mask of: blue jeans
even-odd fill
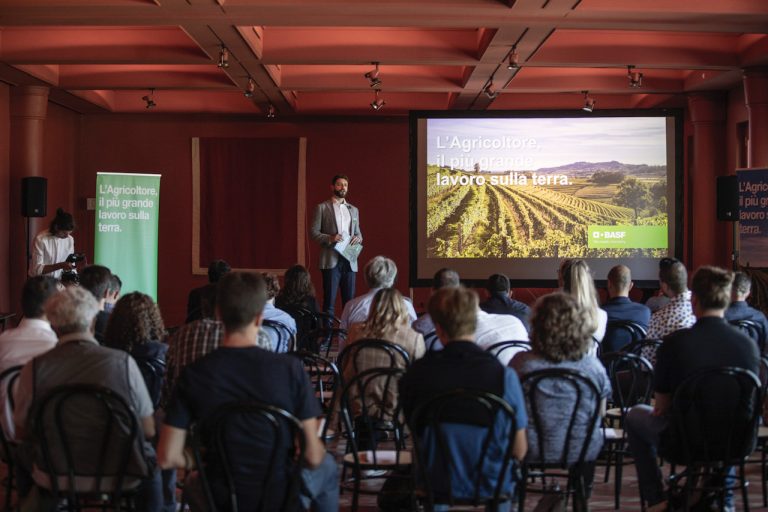
[[[308,468],[302,469],[302,484],[301,502],[305,509],[310,510],[310,508],[316,512],[337,512],[339,509],[339,483],[338,468],[334,459],[330,453],[326,453],[322,463],[317,468],[311,469]]]
[[[336,298],[339,288],[341,289],[342,307],[355,296],[355,286],[356,272],[352,271],[349,261],[342,257],[339,257],[337,264],[333,269],[321,269],[323,286],[323,310],[333,316],[335,307]]]
[[[651,414],[653,409],[647,405],[637,405],[628,412],[625,421],[625,427],[630,450],[634,458],[640,491],[640,495],[649,505],[653,505],[664,500],[663,476],[657,461],[658,457],[657,453],[661,432],[668,426],[668,419],[663,416],[655,416]],[[729,467],[725,482],[728,487],[732,487],[735,483],[735,467]],[[733,490],[728,490],[725,494],[724,502],[725,506],[733,506]]]

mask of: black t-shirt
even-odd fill
[[[676,331],[666,337],[657,354],[657,361],[654,373],[654,391],[661,393],[672,394],[682,381],[695,372],[703,369],[729,366],[743,368],[759,374],[759,356],[756,343],[748,337],[727,323],[723,318],[713,317],[703,317],[698,319],[694,326]]]
[[[301,421],[319,416],[322,412],[318,401],[300,360],[285,354],[275,354],[256,347],[240,348],[220,347],[184,369],[176,386],[165,420],[165,424],[187,430],[193,422],[198,421],[205,437],[206,420],[222,405],[235,401],[252,400],[263,402],[285,409]],[[256,457],[252,453],[267,453],[272,447],[265,435],[252,425],[237,424],[227,432],[226,441],[232,463],[240,510],[256,509],[262,490],[259,485],[267,468],[267,460]],[[273,467],[274,476],[269,494],[270,503],[264,510],[278,510],[283,497],[286,478],[279,476],[287,468]],[[223,474],[215,457],[209,456],[205,464],[211,469],[206,472],[220,504],[227,492],[216,492],[224,489]],[[285,445],[277,448],[286,454],[294,449],[292,440],[287,439]],[[278,457],[278,463],[284,462],[286,456]]]

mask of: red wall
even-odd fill
[[[10,139],[10,120],[9,103],[10,87],[0,82],[0,205],[6,205],[10,205],[10,168],[9,163],[10,155],[9,151]],[[10,254],[9,249],[10,245],[9,232],[10,228],[9,223],[10,214],[7,210],[10,206],[5,206],[0,215],[0,269],[8,269],[10,265]],[[0,312],[7,312],[11,310],[10,291],[10,276],[8,271],[0,272]]]
[[[95,196],[95,176],[98,171],[162,173],[159,255],[159,300],[167,325],[183,322],[188,290],[207,281],[204,276],[193,276],[191,272],[191,208],[192,204],[191,159],[191,138],[196,137],[307,137],[307,215],[311,218],[313,206],[330,196],[329,181],[335,173],[344,173],[350,176],[349,200],[360,209],[365,248],[361,260],[365,261],[376,254],[384,254],[395,260],[399,269],[398,287],[406,294],[408,269],[408,119],[383,120],[353,119],[295,122],[280,122],[193,116],[123,115],[84,116],[80,131],[80,156],[76,175],[77,215],[80,226],[76,239],[77,246],[92,255],[93,241],[93,212],[84,211],[85,198]],[[320,277],[316,267],[318,248],[308,240],[307,264],[312,268],[314,281],[320,293]],[[241,236],[259,237],[259,225],[241,225],[233,230]],[[358,290],[365,290],[362,274],[358,273]]]

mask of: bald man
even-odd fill
[[[607,287],[609,299],[601,308],[607,312],[609,323],[619,321],[633,321],[647,330],[649,324],[651,313],[650,309],[643,304],[632,302],[628,296],[633,286],[630,269],[623,265],[617,265],[610,270],[607,277]],[[629,335],[618,331],[615,336],[607,336],[604,341],[603,352],[617,351],[630,342]]]

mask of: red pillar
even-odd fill
[[[10,299],[13,310],[19,313],[21,289],[26,278],[27,269],[26,252],[26,219],[21,216],[21,177],[43,175],[43,160],[44,128],[48,98],[48,88],[39,86],[13,87],[11,91],[10,122],[10,214]],[[30,219],[30,241],[43,226],[40,219]]]
[[[691,184],[691,205],[692,255],[693,261],[688,262],[691,272],[701,265],[718,265],[727,268],[731,267],[732,233],[733,225],[729,222],[718,221],[716,217],[716,177],[728,174],[726,167],[726,127],[727,97],[721,93],[696,93],[688,95],[688,105],[693,126],[692,167],[688,173]]]
[[[761,168],[768,167],[768,68],[752,68],[744,70],[743,81],[745,93],[745,99],[749,117],[748,168]]]

